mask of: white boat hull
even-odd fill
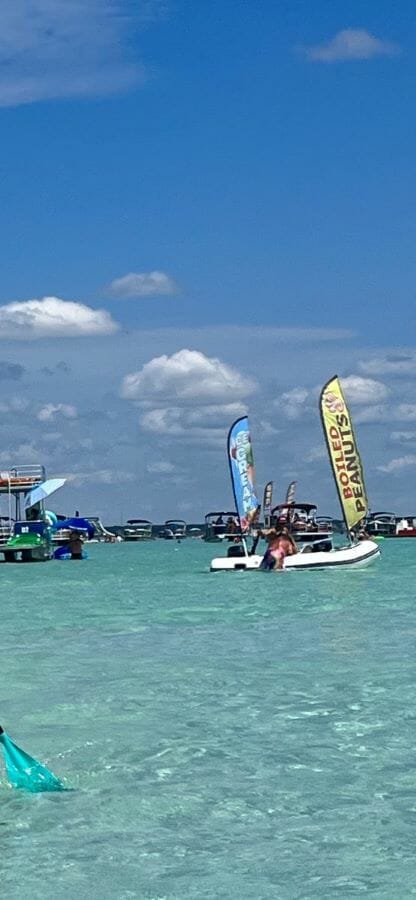
[[[380,548],[376,542],[369,540],[364,540],[353,545],[340,548],[333,548],[327,551],[303,551],[293,556],[286,557],[284,564],[284,570],[297,570],[326,569],[349,566],[360,567],[366,566],[380,556]],[[230,557],[218,557],[211,560],[210,571],[231,571],[254,570],[259,569],[263,556],[256,554],[252,556]]]

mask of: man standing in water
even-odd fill
[[[71,560],[82,560],[82,547],[83,541],[80,531],[72,530],[69,537],[69,545],[71,553]]]

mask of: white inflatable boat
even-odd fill
[[[353,544],[335,549],[326,542],[317,542],[314,549],[309,549],[308,545],[295,555],[286,557],[283,568],[285,570],[297,570],[326,569],[340,567],[365,567],[380,556],[380,549],[376,542],[369,540],[363,540]],[[215,558],[211,561],[210,568],[212,572],[221,571],[258,570],[263,559],[262,555],[255,554],[251,556],[245,553],[242,546],[243,554]],[[327,549],[320,549],[323,543],[329,545]]]

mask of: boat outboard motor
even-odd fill
[[[312,552],[328,552],[332,550],[332,542],[326,539],[324,540],[317,541],[313,543],[311,548]]]
[[[247,554],[245,554],[244,546],[241,544],[236,544],[229,547],[227,552],[227,556],[228,558],[235,557],[243,557]]]

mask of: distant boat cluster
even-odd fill
[[[227,452],[236,509],[229,511],[212,511],[206,514],[204,523],[188,525],[184,519],[170,518],[162,525],[155,525],[148,519],[132,518],[120,526],[105,526],[98,516],[61,516],[46,508],[47,500],[66,483],[64,478],[47,479],[42,465],[18,465],[0,473],[0,493],[5,499],[8,508],[0,518],[0,552],[5,562],[31,562],[55,559],[84,559],[86,555],[83,545],[88,542],[140,542],[158,539],[178,542],[189,539],[228,544],[228,555],[211,560],[211,571],[253,569],[263,566],[267,553],[274,554],[279,562],[274,568],[285,568],[326,568],[338,565],[363,565],[380,555],[377,541],[387,538],[416,538],[416,516],[399,517],[389,512],[370,513],[365,486],[363,469],[340,380],[335,376],[323,387],[320,398],[320,414],[333,474],[343,516],[344,529],[339,529],[331,516],[317,516],[317,506],[310,502],[295,502],[296,480],[289,483],[284,501],[272,507],[273,481],[265,485],[262,503],[258,501],[254,480],[254,456],[247,416],[238,418],[230,428],[227,441]],[[334,546],[333,537],[336,530],[342,530],[348,539],[347,547]],[[256,552],[260,539],[267,539],[269,533],[269,551],[261,555]],[[248,539],[253,543],[249,550]]]
[[[375,538],[416,538],[416,516],[398,516],[393,513],[385,512],[376,512],[369,514],[366,523],[366,529],[368,534]]]
[[[117,528],[117,533],[126,541],[136,541],[149,540],[156,537],[163,538],[167,540],[179,540],[189,536],[192,537],[203,537],[203,530],[195,526],[188,527],[187,523],[181,519],[169,519],[162,525],[154,526],[151,521],[144,519],[129,519],[126,525]]]

